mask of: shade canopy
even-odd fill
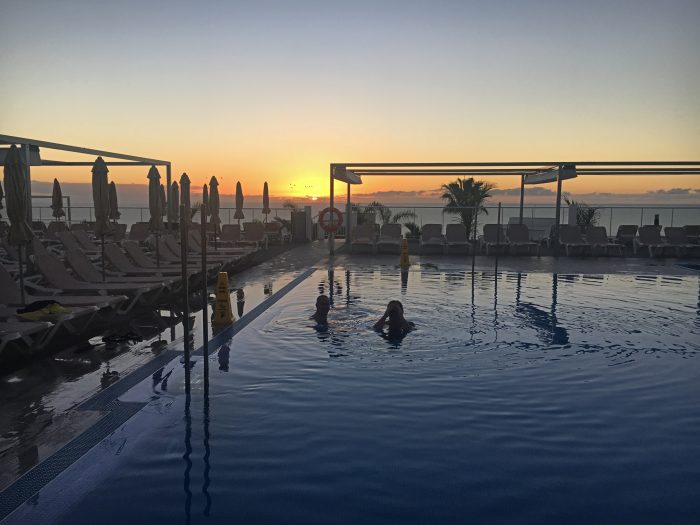
[[[151,166],[147,177],[149,181],[149,199],[150,227],[151,231],[158,232],[163,229],[162,210],[161,187],[160,181],[161,177],[159,172],[156,166]]]
[[[234,219],[240,220],[245,218],[243,211],[244,198],[243,193],[241,182],[237,182],[236,186],[235,203],[235,208]]]
[[[111,181],[109,185],[109,219],[116,221],[120,218],[121,215],[119,211],[118,203],[118,199],[115,181]]]
[[[268,215],[271,211],[269,201],[269,190],[267,180],[265,183],[264,181],[263,194],[263,202],[262,207],[263,205],[262,213],[266,215]]]
[[[179,204],[180,200],[179,195],[179,187],[177,182],[173,182],[171,186],[171,199],[169,204],[170,208],[169,209],[170,213],[169,214],[172,221],[174,222],[178,221],[179,217]]]
[[[107,177],[108,173],[108,168],[102,157],[98,157],[93,164],[92,173],[92,186],[95,221],[94,231],[97,236],[104,236],[112,233],[112,227],[109,221],[109,186]]]
[[[184,208],[185,215],[181,219],[181,221],[189,223],[191,219],[191,207],[190,184],[190,180],[187,174],[183,172],[182,176],[180,178],[180,188],[181,192],[180,199],[180,203]]]
[[[54,178],[53,185],[51,201],[52,215],[55,219],[65,216],[65,212],[63,208],[63,199],[61,187],[58,179]]]
[[[7,213],[10,224],[8,240],[11,245],[21,245],[29,243],[34,235],[27,221],[27,189],[25,173],[19,150],[16,146],[12,145],[6,155],[4,161],[4,185],[6,193],[6,201]]]
[[[214,224],[216,229],[218,226],[221,222],[219,215],[220,205],[220,200],[218,188],[219,184],[215,176],[212,176],[210,180],[209,208],[208,212],[211,217],[210,222]]]

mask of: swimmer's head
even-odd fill
[[[323,311],[328,312],[330,308],[330,301],[327,295],[319,295],[316,301],[316,307],[317,311]]]

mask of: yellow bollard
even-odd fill
[[[218,277],[216,291],[216,300],[212,320],[212,324],[216,326],[223,326],[231,324],[234,320],[233,316],[228,281],[228,274],[225,272],[219,272]]]
[[[407,239],[403,239],[402,242],[401,249],[400,262],[400,266],[403,271],[407,271],[410,265],[408,250],[408,244]]]

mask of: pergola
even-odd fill
[[[118,159],[116,160],[104,160],[108,166],[166,166],[167,198],[169,203],[171,195],[171,188],[172,178],[170,161],[161,160],[83,147],[74,146],[39,140],[0,134],[0,146],[13,144],[20,146],[26,167],[26,174],[28,193],[28,222],[32,220],[31,166],[92,166],[95,160],[73,161],[43,159],[40,154],[42,149],[57,151],[63,151],[92,156],[100,156],[107,159]],[[0,165],[4,165],[5,153],[8,149],[0,147]]]
[[[557,182],[555,225],[555,235],[558,235],[560,221],[562,181],[580,176],[654,176],[677,175],[700,175],[700,161],[625,161],[533,162],[522,162],[392,163],[330,163],[330,208],[334,207],[335,199],[335,181],[347,183],[346,226],[346,239],[350,238],[351,230],[350,209],[351,185],[362,184],[362,176],[397,176],[401,177],[414,176],[520,176],[520,223],[523,219],[525,185]],[[329,249],[331,256],[334,252],[334,234],[329,235]]]

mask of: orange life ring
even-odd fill
[[[318,221],[320,226],[327,232],[331,233],[337,231],[340,226],[343,222],[343,216],[341,211],[336,208],[327,207],[319,213],[319,217]],[[333,222],[332,215],[336,215],[337,220]]]

